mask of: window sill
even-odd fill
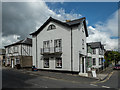
[[[55,67],[58,68],[62,68],[62,65],[61,67],[59,66]]]
[[[44,65],[44,68],[48,68],[50,67],[45,67]]]

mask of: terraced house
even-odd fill
[[[102,68],[104,65],[104,60],[103,62],[104,58],[104,54],[105,52],[104,45],[101,44],[101,42],[90,42],[92,43],[87,43],[87,57],[88,61],[87,59],[88,63],[87,61],[87,67],[90,68],[102,69]]]
[[[6,66],[9,66],[13,68],[17,66],[15,65],[20,65],[20,67],[32,67],[32,39],[28,38],[26,38],[24,39],[19,41],[15,43],[5,46],[6,54]]]
[[[86,23],[86,18],[84,17],[79,19],[73,20],[60,21],[51,17],[37,30],[29,35],[32,35],[32,45],[33,45],[32,49],[33,53],[32,52],[33,58],[33,65],[42,70],[53,70],[62,71],[75,72],[80,74],[81,75],[86,75],[87,77],[86,66],[86,60],[87,50],[86,41],[86,37],[88,37],[88,33]]]

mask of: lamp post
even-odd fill
[[[114,54],[114,58],[115,64],[116,66],[116,59],[115,58],[116,54]]]

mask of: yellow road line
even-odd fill
[[[110,79],[110,78],[114,72],[111,72],[105,80],[101,81],[97,80],[99,81],[91,82],[94,83],[101,83],[105,82]]]

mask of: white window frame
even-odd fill
[[[47,30],[50,31],[48,30],[56,29],[56,26],[54,24],[50,24],[52,25],[49,25]]]
[[[55,40],[54,41],[54,47],[62,47],[62,39],[57,39]]]
[[[50,41],[49,40],[47,41],[43,41],[43,48],[49,48],[50,46]]]
[[[99,65],[101,65],[101,58],[99,58]]]
[[[93,54],[96,54],[96,49],[91,50],[93,51]]]
[[[17,53],[18,51],[18,46],[14,46],[13,49],[14,47],[14,53]]]
[[[56,57],[55,61],[56,59],[56,68],[62,68],[62,58],[60,57]]]
[[[44,68],[49,68],[49,58],[44,58]]]

